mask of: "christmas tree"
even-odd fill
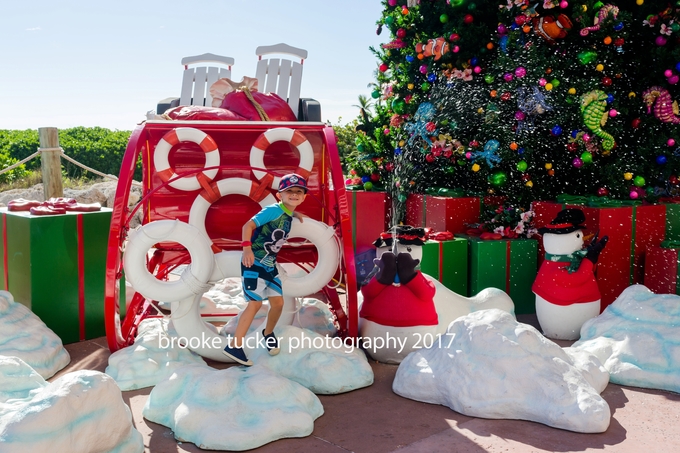
[[[548,0],[537,3],[522,1],[423,0],[416,2],[388,0],[378,26],[389,29],[390,39],[381,49],[372,49],[379,59],[373,113],[362,118],[356,152],[347,160],[353,171],[347,183],[381,183],[399,201],[415,190],[421,193],[442,188],[459,189],[469,194],[500,194],[525,207],[531,200],[552,199],[561,194],[647,200],[680,193],[680,114],[676,105],[680,97],[680,2],[642,0],[606,3],[589,0],[573,3]]]

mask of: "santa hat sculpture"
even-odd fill
[[[561,210],[552,221],[538,230],[543,236],[543,244],[546,254],[532,289],[536,296],[536,313],[544,335],[550,338],[562,340],[578,340],[581,328],[584,322],[599,315],[601,295],[594,274],[594,267],[608,240],[607,235],[598,240],[597,233],[586,249],[583,249],[585,222],[585,216],[582,210],[574,208]]]

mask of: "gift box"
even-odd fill
[[[536,214],[535,226],[540,227],[550,222],[562,208],[581,208],[586,218],[584,234],[587,239],[599,231],[599,237],[609,236],[609,241],[600,255],[595,273],[602,296],[602,310],[614,301],[625,288],[633,284],[644,284],[646,251],[648,247],[660,244],[664,238],[666,227],[666,205],[661,204],[651,205],[644,205],[639,202],[630,201],[610,200],[606,198],[594,197],[580,200],[575,197],[562,200],[566,202],[536,202],[532,206]],[[542,250],[539,256],[539,264],[544,257]],[[574,204],[574,201],[582,202],[586,205]]]
[[[666,220],[665,239],[676,241],[680,241],[680,199],[673,198],[671,202],[665,204],[666,208]]]
[[[448,231],[452,233],[464,233],[469,229],[468,225],[478,223],[480,216],[480,197],[446,197],[416,194],[410,194],[406,202],[405,224],[420,227],[428,227],[436,231]]]
[[[453,238],[455,239],[442,241],[429,240],[422,246],[422,257],[420,267],[422,272],[436,279],[449,289],[458,294],[464,296],[468,296],[468,241],[463,238]]]
[[[35,216],[26,211],[15,212],[0,208],[2,226],[0,287],[12,293],[16,301],[28,307],[51,329],[61,338],[64,344],[105,336],[104,317],[104,293],[107,247],[112,210],[104,208],[98,212],[70,213],[61,215]]]
[[[678,254],[680,250],[680,241],[663,241],[660,246],[653,245],[648,247],[645,263],[645,272],[644,276],[645,284],[651,291],[657,294],[676,294],[680,295],[680,277],[678,274],[680,260]]]
[[[494,287],[505,291],[513,300],[516,314],[528,314],[535,313],[535,295],[530,291],[537,274],[537,239],[515,239],[483,240],[478,237],[460,235],[466,238],[469,244],[469,296],[474,296],[484,289],[490,287]]]
[[[372,243],[388,228],[388,219],[390,211],[390,203],[386,192],[353,191],[347,191],[348,196],[349,210],[352,222],[352,228],[353,246],[355,255],[360,255],[375,248]]]

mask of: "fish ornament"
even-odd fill
[[[605,150],[609,151],[614,147],[615,143],[614,137],[602,129],[608,118],[608,114],[606,111],[607,100],[608,96],[603,90],[593,90],[581,96],[581,111],[585,124],[589,129],[603,140],[602,145]]]
[[[677,101],[673,101],[669,92],[665,88],[658,86],[654,86],[644,91],[642,96],[647,108],[648,114],[652,112],[652,105],[655,117],[662,122],[676,124],[680,124],[680,109]]]
[[[450,51],[449,45],[446,39],[442,37],[439,37],[434,39],[430,39],[424,44],[420,43],[416,44],[415,50],[419,54],[421,54],[426,57],[435,56],[434,60],[437,61],[445,54]]]

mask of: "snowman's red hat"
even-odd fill
[[[583,224],[585,221],[585,216],[582,210],[575,208],[567,208],[569,209],[564,209],[558,213],[554,220],[553,220],[548,224],[537,230],[541,234],[549,233],[556,234],[567,234],[577,230],[582,230],[587,227]]]
[[[381,233],[379,238],[374,241],[373,245],[378,248],[388,246],[386,247],[391,247],[395,237],[399,245],[413,245],[422,246],[427,238],[427,233],[425,228],[418,228],[408,225],[399,225],[391,227],[388,231]]]

